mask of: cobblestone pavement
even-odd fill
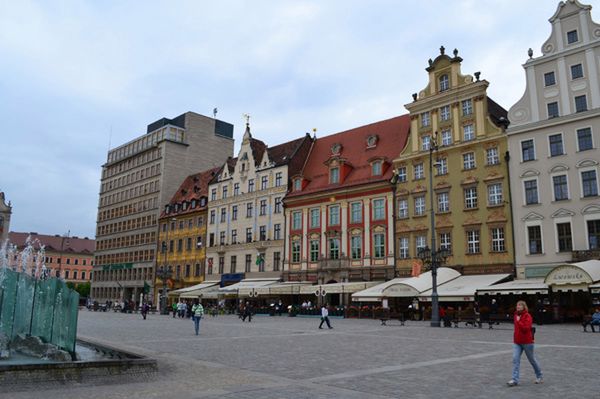
[[[208,317],[202,321],[200,337],[194,335],[192,321],[151,314],[145,322],[139,315],[80,311],[79,335],[156,358],[160,371],[152,381],[91,386],[81,385],[39,387],[38,391],[0,393],[0,398],[88,398],[264,398],[466,398],[598,398],[598,366],[600,359],[600,333],[583,333],[579,325],[546,325],[538,327],[536,335],[536,353],[544,374],[544,384],[535,386],[533,371],[523,355],[521,370],[521,386],[510,388],[505,385],[511,375],[512,325],[504,325],[492,330],[466,327],[434,329],[423,322],[408,322],[406,326],[380,326],[379,321],[332,319],[333,330],[318,330],[319,319],[257,316],[251,323],[243,323],[235,316]]]

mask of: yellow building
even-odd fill
[[[159,223],[157,267],[164,266],[170,266],[174,272],[167,282],[168,291],[188,287],[203,282],[205,277],[205,256],[208,192],[208,184],[220,168],[214,168],[200,173],[188,176],[163,211],[159,219]],[[154,291],[157,305],[163,288],[163,282],[155,272]]]
[[[436,60],[429,60],[428,73],[429,82],[426,88],[413,96],[414,101],[406,105],[411,117],[411,130],[407,144],[394,163],[397,181],[396,192],[396,256],[399,276],[409,275],[419,248],[431,247],[430,154],[433,161],[433,205],[435,214],[436,248],[448,248],[451,252],[445,265],[465,274],[498,273],[512,273],[514,265],[508,167],[506,128],[506,110],[487,97],[488,82],[479,78],[480,73],[476,72],[474,77],[461,74],[461,59],[455,49],[452,57],[446,55],[442,46]]]

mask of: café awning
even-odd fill
[[[220,288],[219,292],[223,294],[236,294],[239,296],[250,296],[250,294],[256,292],[259,288],[270,285],[273,285],[279,282],[279,278],[266,278],[262,279],[246,279],[232,285]]]
[[[506,295],[513,294],[517,295],[524,294],[547,294],[549,289],[548,285],[544,283],[544,279],[521,279],[498,284],[487,287],[477,288],[477,295]]]
[[[307,285],[300,287],[300,294],[309,294],[316,295],[318,291],[320,295],[335,294],[354,293],[375,285],[380,282],[343,282],[341,283],[335,283],[316,285]]]
[[[369,302],[378,302],[382,300],[384,290],[388,287],[395,284],[400,283],[408,278],[396,278],[386,282],[376,285],[352,294],[352,301]]]
[[[475,300],[476,291],[480,288],[488,287],[506,280],[512,276],[509,274],[488,274],[484,275],[464,275],[438,286],[438,297],[439,301],[452,302],[471,302]],[[419,299],[423,301],[431,301],[432,288],[420,294]]]
[[[587,291],[589,287],[595,283],[600,282],[600,260],[588,260],[588,261],[566,264],[557,266],[549,272],[544,281],[548,285],[556,292],[563,291]]]
[[[181,298],[197,298],[201,297],[205,298],[207,293],[211,291],[217,291],[219,287],[220,281],[209,281],[190,287],[189,287],[176,291],[182,291],[177,295]]]
[[[600,283],[595,283],[597,284],[590,285],[589,289],[592,294],[599,294],[600,292]]]
[[[180,296],[197,290],[201,290],[210,287],[214,286],[220,283],[219,281],[207,281],[191,286],[175,290],[168,293],[169,296]]]
[[[259,295],[269,296],[270,295],[296,295],[300,293],[301,287],[306,286],[312,286],[312,282],[299,282],[295,281],[293,282],[284,282],[276,284],[263,286],[256,289]]]

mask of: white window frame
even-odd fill
[[[424,248],[427,246],[427,236],[423,235],[419,235],[415,237],[415,253],[417,254],[419,253],[419,249]]]
[[[350,239],[350,256],[352,260],[357,260],[361,259],[363,255],[362,246],[362,235],[352,235]],[[359,252],[358,257],[354,257],[356,248]],[[355,244],[359,244],[356,247]]]
[[[373,245],[373,258],[376,259],[384,259],[386,255],[386,234],[383,232],[374,232],[372,236],[373,240],[372,239]],[[378,250],[380,250],[381,251],[380,256],[378,256]],[[378,242],[378,237],[380,237],[380,242]]]
[[[594,138],[594,131],[592,125],[587,125],[589,126],[584,126],[576,128],[575,131],[575,136],[577,152],[586,151],[596,149]],[[592,148],[585,150],[581,150],[579,145],[578,130],[586,129],[589,128],[590,130],[591,137],[592,143]]]
[[[408,259],[410,256],[410,241],[409,237],[400,237],[399,240],[398,244],[399,252],[398,257],[401,259]]]
[[[561,113],[560,112],[560,105],[558,101],[553,101],[546,103],[546,107],[547,119],[550,119],[559,117]],[[550,115],[549,105],[551,104],[556,104],[557,106],[557,115]]]
[[[561,201],[570,200],[571,198],[571,192],[569,182],[569,177],[567,172],[566,171],[562,171],[560,172],[556,172],[551,174],[550,177],[550,186],[552,190],[552,195],[553,201]],[[564,176],[566,177],[567,189],[567,198],[565,199],[558,200],[555,195],[554,182],[554,177],[558,177],[559,176]]]
[[[546,72],[543,73],[544,87],[551,87],[556,85],[557,83],[556,76],[556,72],[553,70]],[[545,75],[549,74],[551,73],[553,74],[554,82],[552,85],[547,85],[546,83],[546,79]]]
[[[585,94],[575,95],[573,97],[573,109],[575,112],[576,113],[589,111],[590,109],[590,104],[587,98],[587,93],[583,93]],[[585,97],[586,101],[586,109],[581,111],[577,111],[576,101],[576,97]]]
[[[473,187],[466,187],[463,189],[464,203],[464,209],[477,209],[479,205],[478,196],[478,191],[476,186],[471,186]],[[467,190],[471,190],[474,189],[475,196],[467,197]],[[470,199],[472,203],[474,198],[475,206],[468,207],[468,202]]]
[[[341,212],[340,205],[332,205],[328,207],[328,225],[331,226],[337,226],[341,224]],[[332,222],[332,214],[333,216],[332,210],[334,209],[338,210],[337,211],[337,222],[335,223]]]
[[[363,219],[363,215],[362,202],[353,202],[351,203],[350,204],[350,223],[353,224],[358,223],[362,223]],[[358,211],[359,216],[357,221],[354,216],[355,206],[358,210]]]
[[[425,215],[426,207],[426,206],[425,195],[421,196],[414,197],[414,215],[416,216],[420,216]]]
[[[526,138],[528,139],[523,139],[519,141],[519,150],[521,163],[534,161],[537,160],[536,142],[534,138]],[[522,144],[528,141],[532,141],[533,143],[533,158],[528,160],[524,160],[523,155],[523,149]]]
[[[479,229],[475,229],[473,230],[467,230],[466,233],[467,238],[466,242],[467,246],[467,254],[480,254],[481,252],[481,230]],[[472,236],[477,239],[471,240],[470,233],[477,233],[476,236]],[[473,252],[471,249],[471,245],[473,245]]]
[[[551,158],[558,157],[556,156],[566,155],[566,150],[565,145],[564,136],[563,132],[557,132],[553,133],[547,134],[547,140],[548,157]],[[562,154],[552,155],[551,148],[550,137],[553,136],[557,136],[560,135],[561,139],[562,149]]]
[[[408,178],[407,175],[407,168],[406,166],[402,166],[397,169],[398,182],[406,182]]]
[[[592,166],[590,167],[586,167],[578,169],[579,180],[580,186],[580,197],[581,199],[585,198],[597,198],[600,194],[599,171],[598,173],[599,168],[596,166]],[[596,189],[597,195],[594,197],[595,196],[584,197],[583,182],[582,174],[589,171],[595,171],[596,179]]]
[[[475,126],[473,123],[469,123],[462,126],[463,136],[463,141],[471,141],[475,140],[476,136],[475,131]],[[469,126],[471,130],[470,134],[470,138],[467,138],[466,131],[467,126],[468,128]]]
[[[430,149],[431,143],[431,136],[429,135],[424,135],[422,136],[421,137],[421,150],[423,151],[427,151]]]
[[[573,232],[574,234],[572,219],[571,217],[564,217],[560,218],[553,219],[554,227],[555,249],[555,254],[561,254],[559,253],[565,254],[574,250],[574,241]],[[558,224],[567,224],[567,222],[570,226],[571,232],[571,242],[572,250],[568,251],[560,252],[559,238],[558,231]],[[587,230],[587,223],[585,223],[586,228]],[[589,241],[586,236],[586,241]]]
[[[320,208],[311,208],[309,212],[310,220],[310,228],[319,228],[320,226],[320,217],[321,212]],[[314,217],[313,219],[313,215],[316,215],[316,223],[314,223],[315,219]]]
[[[530,178],[526,178],[522,179],[522,187],[523,199],[523,203],[525,206],[532,205],[541,204],[540,200],[539,183],[538,177],[534,177]],[[526,193],[525,182],[533,180],[537,181],[536,182],[537,203],[533,203],[529,204],[527,202],[527,197]]]
[[[290,258],[291,263],[300,263],[301,256],[301,244],[300,240],[292,240],[291,247],[291,260]]]
[[[421,127],[427,127],[431,125],[431,116],[429,111],[421,113]]]
[[[292,212],[292,230],[298,230],[302,229],[302,211],[296,211]]]
[[[448,173],[448,159],[446,158],[441,158],[437,160],[436,172],[438,176],[449,174]]]
[[[438,213],[445,213],[450,211],[450,205],[449,192],[441,192],[437,194],[437,209]]]
[[[449,121],[451,118],[451,109],[450,105],[444,105],[446,106],[441,106],[439,109],[440,121],[444,122],[445,121]]]
[[[409,209],[408,200],[407,198],[403,198],[398,200],[398,205],[397,203],[398,209],[398,219],[405,219],[409,217]]]
[[[446,249],[452,253],[452,236],[451,232],[443,232],[439,233],[439,244],[441,249]]]
[[[588,221],[593,221],[598,220],[600,219],[600,215],[596,214],[587,214],[585,215],[584,216],[585,238],[585,242],[586,242],[585,246],[586,250],[590,250],[589,236]]]
[[[568,46],[578,43],[581,41],[579,37],[579,33],[578,29],[575,29],[565,32],[565,39],[564,43]],[[574,31],[576,32],[577,40],[573,42],[569,42],[569,37],[568,39],[569,33],[573,32]]]
[[[587,75],[586,74],[585,67],[583,62],[575,62],[577,63],[569,64],[568,70],[569,72],[569,80],[572,81],[581,79],[585,79]],[[571,67],[579,65],[581,66],[582,76],[575,78],[573,78],[572,73]]]
[[[491,241],[490,243],[491,247],[490,248],[490,252],[497,253],[506,252],[506,231],[504,227],[491,227],[490,230]],[[494,249],[494,244],[501,245],[503,249]],[[495,233],[500,231],[501,231],[501,238],[499,233],[495,238]]]
[[[501,182],[495,182],[497,183],[492,183],[487,186],[488,196],[488,206],[495,206],[502,205],[504,200],[503,193],[503,186]],[[499,186],[499,191],[495,190]]]
[[[340,168],[341,167],[338,166],[330,168],[329,175],[329,183],[332,184],[339,184],[340,182]],[[334,172],[335,170],[335,174]]]
[[[414,180],[419,180],[424,179],[424,165],[423,163],[420,163],[413,165],[413,172]],[[421,168],[419,168],[421,172],[419,178],[417,175],[418,166]]]
[[[446,91],[450,89],[450,78],[448,74],[442,74],[438,79],[438,86],[439,92],[441,92]]]
[[[539,221],[530,221],[525,223],[526,249],[526,254],[529,255],[540,256],[545,254],[544,249],[545,249],[544,240],[544,231],[542,227],[542,223]],[[530,251],[529,228],[530,227],[536,227],[534,226],[539,226],[540,230],[541,243],[542,249],[541,247],[541,252],[532,254]]]
[[[385,198],[378,198],[372,200],[372,220],[384,220],[386,215],[385,214],[386,209],[385,204]],[[376,210],[377,210],[381,213],[380,215],[376,215]],[[381,204],[380,208],[378,209],[376,205],[377,204]]]
[[[452,130],[450,129],[443,129],[441,133],[442,140],[441,143],[442,146],[450,146],[452,143]]]
[[[463,170],[472,170],[476,168],[476,159],[475,152],[467,152],[462,154],[463,162]]]
[[[498,165],[500,162],[499,154],[499,150],[498,147],[491,147],[486,149],[486,165]],[[495,156],[490,158],[490,154],[493,149],[495,152]],[[490,162],[490,160],[494,161],[495,159],[495,162]]]
[[[465,116],[469,116],[473,114],[473,103],[471,99],[465,99],[467,100],[462,100],[461,105],[462,111],[462,115]],[[467,111],[469,112],[464,112]]]

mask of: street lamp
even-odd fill
[[[435,220],[434,204],[433,181],[433,153],[438,151],[437,134],[437,130],[431,138],[429,148],[429,183],[430,205],[431,247],[420,248],[416,256],[422,261],[423,265],[430,265],[432,274],[432,308],[431,327],[440,327],[439,311],[438,306],[437,277],[437,271],[438,267],[446,262],[447,257],[450,255],[449,250],[445,248],[437,248],[436,243]],[[440,163],[437,161],[435,165],[439,167]]]
[[[167,290],[167,281],[172,277],[173,273],[172,266],[161,265],[161,266],[157,268],[156,276],[163,282],[163,287],[161,299],[161,314],[166,315],[169,313],[166,304],[167,304],[166,300],[167,298],[166,294]]]

